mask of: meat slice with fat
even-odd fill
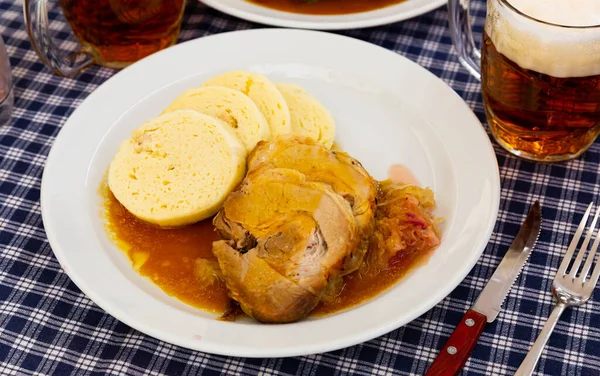
[[[331,151],[311,139],[291,136],[281,136],[269,141],[261,141],[248,157],[248,171],[269,167],[294,169],[305,175],[307,180],[325,183],[331,186],[333,190],[348,201],[359,226],[359,235],[361,239],[359,245],[346,260],[343,266],[342,275],[348,274],[358,269],[362,262],[368,247],[368,241],[374,229],[374,218],[376,207],[377,186],[374,180],[359,162],[344,152]]]
[[[218,260],[232,298],[239,302],[244,312],[262,322],[291,322],[304,317],[311,312],[320,300],[330,281],[338,277],[342,272],[346,262],[360,242],[359,226],[349,203],[333,190],[330,185],[321,182],[311,181],[302,173],[292,169],[263,167],[250,170],[241,186],[227,198],[223,208],[215,218],[214,223],[224,240],[213,243],[213,252]]]

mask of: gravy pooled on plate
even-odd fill
[[[375,10],[403,2],[405,0],[247,0],[248,2],[269,8],[293,13],[323,15],[332,15],[357,13]]]
[[[118,247],[125,252],[132,263],[133,268],[141,275],[149,278],[168,295],[172,296],[194,307],[218,314],[223,313],[229,303],[228,292],[224,283],[218,279],[211,279],[210,273],[202,273],[213,264],[218,270],[218,264],[211,250],[213,241],[218,239],[210,218],[198,223],[178,228],[166,229],[142,221],[126,210],[117,200],[105,184],[101,189],[104,202],[103,210],[106,230],[109,236]]]

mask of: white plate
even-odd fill
[[[480,256],[492,232],[499,204],[499,179],[497,163],[490,142],[479,121],[459,96],[433,74],[405,58],[372,44],[332,34],[312,31],[270,29],[226,33],[186,42],[151,56],[123,70],[90,94],[65,123],[49,155],[42,181],[41,203],[44,226],[57,259],[77,286],[103,309],[126,324],[156,338],[192,349],[218,354],[253,357],[277,357],[323,352],[356,344],[384,334],[409,322],[436,305],[461,282]],[[214,315],[195,309],[169,297],[149,281],[134,272],[126,256],[107,239],[101,222],[98,189],[107,167],[119,144],[135,128],[156,115],[184,89],[197,86],[208,78],[223,71],[242,68],[260,72],[275,80],[300,84],[322,100],[338,121],[337,142],[379,179],[385,178],[387,166],[400,162],[410,167],[423,184],[434,189],[438,204],[437,214],[447,219],[442,227],[443,241],[425,266],[417,269],[390,290],[356,308],[323,318],[313,318],[287,325],[263,325],[247,319],[232,323],[216,321]]]
[[[407,0],[401,3],[391,6],[371,11],[341,15],[310,15],[279,11],[247,2],[243,0],[199,0],[207,5],[224,13],[246,20],[264,24],[283,27],[328,30],[354,29],[377,26],[405,20],[428,12],[445,4],[448,0]]]

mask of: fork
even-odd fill
[[[561,315],[567,307],[583,305],[591,296],[600,276],[600,266],[596,263],[594,270],[590,270],[600,243],[600,229],[596,235],[594,242],[583,266],[580,272],[578,273],[586,253],[600,213],[600,205],[598,208],[590,226],[587,230],[586,236],[568,273],[567,269],[572,259],[593,207],[593,203],[590,203],[576,231],[553,281],[552,290],[557,302],[553,310],[533,346],[516,372],[515,376],[532,375],[537,363],[548,340]],[[588,273],[591,274],[588,279]]]

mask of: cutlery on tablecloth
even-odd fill
[[[517,235],[489,281],[482,291],[472,308],[468,310],[424,376],[457,375],[465,364],[477,342],[486,324],[495,320],[500,310],[504,300],[530,254],[539,235],[541,223],[541,214],[539,202],[537,200],[530,210]]]
[[[586,236],[568,273],[567,270],[573,258],[594,203],[590,203],[576,231],[552,283],[552,292],[558,301],[533,346],[528,353],[523,362],[515,374],[517,376],[532,375],[543,350],[559,318],[567,307],[583,305],[591,297],[600,276],[600,267],[597,263],[592,270],[592,266],[600,241],[600,229],[596,235],[594,242],[582,268],[580,268],[586,253],[600,213],[600,205],[598,208],[590,226],[587,230]]]

